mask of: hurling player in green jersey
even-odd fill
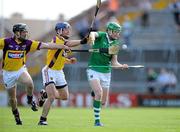
[[[93,104],[94,115],[95,121],[94,125],[97,126],[103,126],[103,125],[100,121],[100,117],[101,105],[105,105],[109,94],[109,90],[111,77],[111,66],[115,66],[121,69],[125,69],[129,67],[128,66],[127,64],[120,64],[117,59],[117,55],[112,55],[105,53],[92,53],[89,60],[88,64],[89,68],[87,70],[87,74],[88,80],[93,92],[94,97]],[[91,31],[90,36],[93,40],[94,37],[94,42],[92,48],[96,49],[101,48],[107,48],[113,45],[119,45],[120,41],[119,39],[122,28],[118,23],[114,22],[110,22],[107,24],[106,31],[107,32],[102,32],[100,31],[96,32],[92,32]]]

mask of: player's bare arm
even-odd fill
[[[92,44],[93,43],[95,39],[94,40],[94,36],[91,37],[90,34],[89,36],[82,38],[84,39],[78,40],[69,40],[65,42],[65,46],[66,45],[70,47],[74,47],[77,46],[81,44],[83,45],[84,44]]]
[[[117,68],[124,69],[128,69],[128,65],[126,64],[120,64],[117,59],[117,55],[113,55],[111,62],[112,66],[113,66]]]
[[[81,40],[69,40],[65,42],[65,45],[70,47],[74,47],[80,45],[81,44]]]
[[[63,49],[70,50],[70,48],[68,46],[64,45],[58,45],[54,43],[46,43],[42,42],[40,48],[41,49]]]

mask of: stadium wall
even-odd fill
[[[144,94],[140,94],[122,93],[110,93],[109,100],[107,106],[112,107],[118,107],[116,108],[123,107],[127,108],[136,107],[176,107],[180,107],[180,95],[169,95],[171,94],[164,95],[160,95]],[[71,93],[68,101],[62,101],[56,100],[53,105],[55,107],[87,107],[87,108],[92,106],[92,98],[90,94],[88,93]],[[0,105],[1,107],[6,106],[8,106],[8,96],[6,91],[2,92],[0,92]],[[26,99],[26,93],[24,92],[20,93],[19,92],[17,96],[18,104],[22,106],[27,106]],[[35,97],[37,101],[38,99],[38,93],[35,93]]]

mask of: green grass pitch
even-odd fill
[[[12,115],[10,107],[0,107],[0,131],[3,132],[180,132],[180,108],[103,108],[101,113],[101,117],[102,123],[106,126],[102,127],[94,127],[93,124],[94,123],[93,112],[91,108],[61,108],[53,107],[50,112],[48,118],[48,126],[39,126],[37,125],[42,109],[37,112],[33,112],[30,108],[24,107],[19,108],[21,114],[21,118],[23,122],[23,126],[16,126],[14,119]]]

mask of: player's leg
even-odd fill
[[[21,121],[19,112],[17,106],[16,90],[16,81],[18,76],[17,75],[18,71],[16,72],[11,72],[3,70],[3,81],[5,85],[6,90],[7,89],[9,97],[9,102],[12,109],[12,112],[13,114],[17,125],[22,125],[22,121]]]
[[[66,100],[69,98],[69,93],[66,78],[65,80],[65,75],[63,71],[64,70],[60,70],[57,74],[58,77],[56,81],[56,88],[58,92],[58,96],[56,97],[57,99]]]
[[[109,92],[109,88],[103,88],[103,92],[102,101],[102,105],[106,105],[108,98]],[[91,95],[94,101],[95,95],[95,94],[93,90],[91,91]]]
[[[55,83],[54,71],[49,68],[46,66],[42,69],[42,72],[43,84],[45,88],[48,84],[52,83]],[[38,99],[38,103],[40,107],[42,107],[44,103],[47,98],[47,93],[45,89],[42,89],[40,92],[40,97]]]
[[[101,101],[101,103],[100,101],[101,105],[105,105],[107,101],[109,93],[110,82],[111,78],[111,73],[97,73],[99,72],[93,74],[95,75],[92,76],[95,76],[100,79],[97,81],[91,80],[90,86],[91,84],[92,89],[94,92],[95,96],[94,98],[94,102],[98,99],[102,100]],[[95,121],[95,126],[101,126],[103,125],[99,122],[101,121]],[[97,115],[94,116],[97,117],[98,117],[98,113]],[[93,111],[96,112],[98,111]],[[99,91],[96,91],[97,90]],[[99,117],[100,119],[100,116]]]
[[[69,94],[68,87],[67,85],[60,86],[56,86],[56,88],[54,84],[52,87],[52,83],[49,89],[48,85],[46,88],[47,98],[43,106],[42,117],[41,115],[40,120],[38,124],[41,125],[47,125],[47,116],[49,112],[51,106],[55,98],[56,99],[67,100],[69,98]]]
[[[40,118],[40,120],[38,124],[39,125],[47,125],[47,116],[49,112],[51,106],[55,99],[57,95],[58,94],[55,86],[54,83],[50,83],[50,84],[46,86],[47,99],[46,100],[43,106],[42,114]]]
[[[93,102],[94,115],[95,119],[95,126],[102,126],[102,124],[100,122],[100,115],[102,100],[102,96],[103,92],[102,88],[100,84],[100,81],[95,79],[94,80],[90,80],[89,82],[91,87],[95,94],[95,96]]]
[[[19,112],[17,106],[16,90],[16,86],[12,86],[14,87],[8,89],[9,101],[10,105],[12,109],[12,112],[13,114],[17,125],[22,125],[22,121],[21,121]]]
[[[106,105],[108,99],[109,93],[110,84],[111,78],[111,73],[101,73],[100,77],[101,75],[101,85],[103,89],[102,104],[102,105]]]
[[[50,70],[48,70],[49,72],[48,71],[49,76],[54,76],[55,79],[56,77],[56,87],[57,91],[55,95],[56,100],[57,99],[66,100],[69,98],[69,93],[67,84],[63,70],[56,71]],[[47,97],[46,91],[45,90],[41,90],[40,95],[42,96],[39,99],[39,106],[42,106],[44,104],[45,100]],[[49,77],[44,77],[48,74],[44,74],[47,73],[47,70],[46,71],[45,68],[44,68],[42,72],[43,74],[43,80],[45,80]]]
[[[67,100],[69,97],[69,93],[68,86],[66,85],[62,85],[64,86],[56,86],[56,88],[58,92],[58,97],[56,97],[56,99]]]
[[[38,110],[37,107],[36,103],[33,99],[33,94],[34,86],[33,81],[31,77],[27,71],[25,71],[21,73],[18,79],[18,81],[25,85],[27,88],[27,102],[30,106],[31,104],[31,108],[33,111],[37,111]]]
[[[107,102],[109,93],[109,88],[103,88],[103,92],[102,101],[102,105],[104,105],[105,106]]]
[[[100,81],[99,74],[97,72],[90,69],[89,70],[88,68],[87,73],[88,80],[93,92],[94,92],[94,96],[95,95],[93,99],[93,108],[94,112],[95,124],[93,125],[98,126],[102,126],[102,124],[100,122],[100,118],[101,104],[103,91],[101,86]]]

